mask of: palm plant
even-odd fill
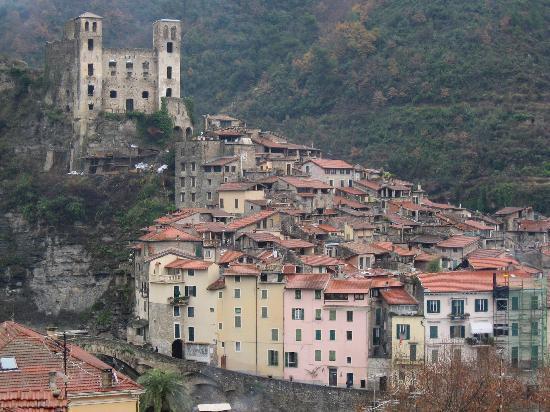
[[[140,409],[144,411],[162,412],[165,411],[175,412],[190,409],[190,400],[187,395],[187,391],[178,373],[159,369],[151,369],[139,378],[138,381],[145,389],[145,393],[140,397]]]

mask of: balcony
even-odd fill
[[[447,315],[451,321],[462,321],[468,319],[470,315],[469,313],[461,313],[463,314],[457,313],[451,313]]]
[[[465,338],[466,345],[467,344],[471,346],[493,346],[495,343],[495,338],[491,336],[474,336],[470,337]]]
[[[178,296],[176,297],[172,296],[168,298],[168,304],[175,306],[186,306],[189,302],[189,297],[187,296]]]
[[[183,280],[183,275],[181,274],[171,274],[169,275],[150,275],[149,280],[152,283],[181,283],[185,280]]]

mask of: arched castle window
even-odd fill
[[[163,35],[164,39],[167,39],[168,37],[168,26],[164,26],[163,31]]]
[[[171,88],[167,88],[166,91],[166,97],[172,97],[172,90]]]
[[[97,30],[97,22],[93,22],[92,27],[93,32],[96,32]]]
[[[171,40],[176,40],[176,28],[174,25],[171,29]]]
[[[87,20],[85,23],[85,31],[89,31],[89,23]]]

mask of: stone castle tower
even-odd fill
[[[65,25],[62,40],[47,43],[45,58],[45,74],[49,87],[46,101],[72,116],[76,136],[80,137],[80,147],[85,144],[83,140],[91,128],[90,122],[94,122],[100,112],[119,113],[137,111],[147,113],[152,113],[160,109],[162,98],[166,98],[168,110],[173,117],[178,132],[188,136],[192,134],[192,127],[183,102],[180,98],[181,88],[180,68],[182,31],[181,20],[163,19],[153,23],[153,49],[121,48],[103,48],[103,17],[88,12],[68,21]]]

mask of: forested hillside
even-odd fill
[[[330,154],[374,167],[385,167],[401,177],[419,181],[441,197],[488,211],[503,205],[532,203],[540,211],[550,213],[550,132],[549,128],[550,88],[550,3],[545,0],[498,0],[449,2],[441,0],[362,0],[340,1],[318,0],[93,0],[0,0],[0,52],[40,65],[44,41],[60,36],[63,21],[88,9],[105,17],[106,45],[148,46],[151,41],[150,21],[160,17],[182,17],[186,33],[182,60],[184,94],[193,97],[198,114],[225,110],[245,118],[252,125],[279,130],[297,140],[318,145]]]

